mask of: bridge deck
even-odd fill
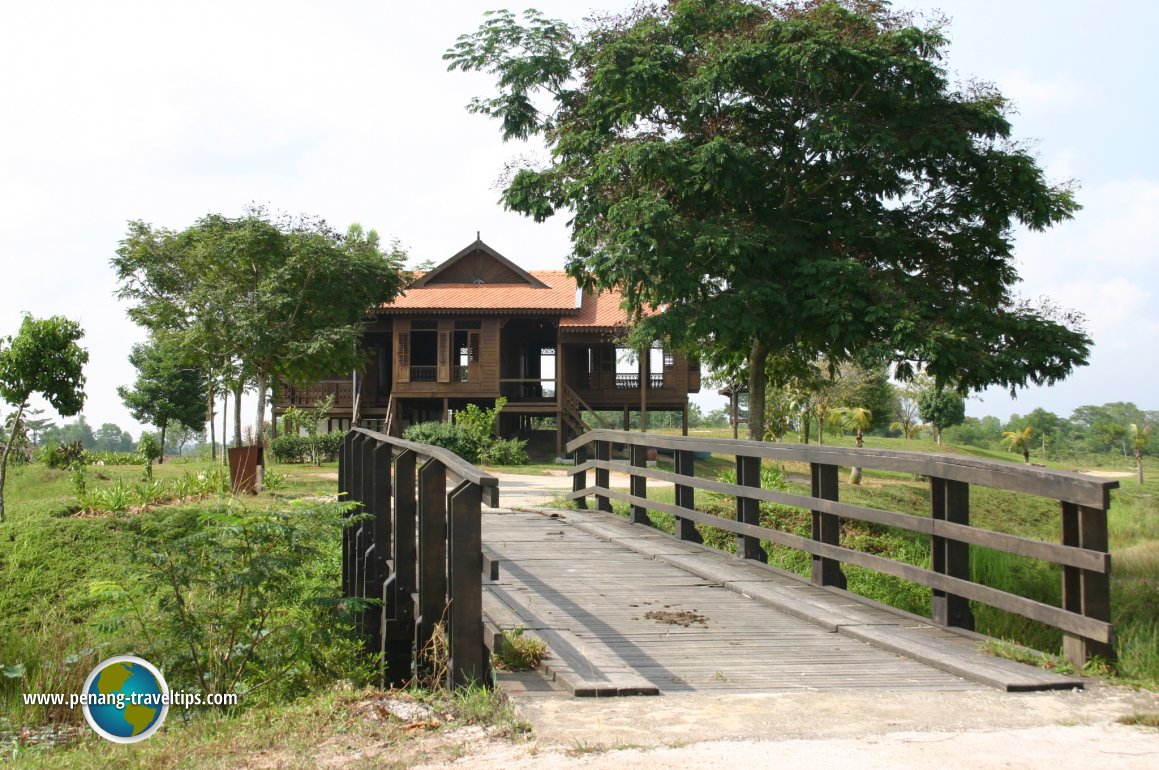
[[[483,547],[501,561],[499,581],[484,584],[484,612],[491,629],[520,627],[546,641],[552,654],[543,670],[549,678],[578,695],[874,689],[964,690],[980,688],[980,682],[1008,690],[1074,688],[1076,681],[980,654],[970,642],[941,629],[813,587],[759,565],[739,561],[596,512],[513,512],[500,509],[483,514]]]

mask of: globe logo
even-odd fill
[[[109,658],[98,664],[87,677],[82,694],[82,707],[85,718],[94,731],[108,740],[119,743],[134,743],[150,737],[165,720],[169,707],[168,688],[163,676],[152,664],[138,657],[125,655]]]

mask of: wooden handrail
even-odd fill
[[[633,523],[649,524],[648,510],[674,515],[679,539],[701,541],[694,524],[707,525],[736,534],[738,557],[768,561],[760,541],[796,548],[811,555],[814,584],[844,589],[843,562],[924,585],[933,591],[933,622],[973,629],[972,600],[1058,627],[1064,634],[1064,654],[1078,666],[1094,655],[1113,659],[1106,516],[1110,492],[1119,482],[1081,474],[942,454],[670,436],[596,429],[568,443],[567,450],[576,453],[572,498],[585,508],[587,496],[595,496],[601,510],[611,510],[612,499],[630,504]],[[969,525],[969,488],[970,484],[1060,500],[1061,510],[1061,543],[1049,543]],[[969,547],[978,546],[1059,564],[1063,572],[1063,607],[1056,607],[971,581]],[[838,466],[854,466],[928,476],[931,496],[930,518],[838,502]],[[929,569],[844,547],[840,543],[840,523],[844,518],[926,534],[931,540],[931,564]],[[759,469],[761,459],[808,463],[813,484],[809,495],[760,488]],[[811,538],[760,525],[759,502],[772,502],[811,510],[814,519]],[[736,456],[738,483],[731,484],[693,476],[692,452],[724,453]],[[694,508],[695,488],[735,497],[737,514],[733,521]],[[675,452],[676,473],[646,467],[644,448],[667,448]],[[674,483],[676,505],[647,499],[647,479]],[[610,489],[610,472],[625,471],[632,478],[629,493]],[[631,448],[631,463],[611,461],[613,443]],[[595,471],[596,485],[587,485],[587,471]],[[585,459],[592,447],[595,459]]]
[[[437,624],[445,624],[450,655],[449,684],[455,686],[485,681],[487,660],[482,633],[482,584],[481,505],[498,506],[498,480],[447,450],[396,438],[359,427],[346,434],[339,460],[339,493],[357,506],[349,515],[366,514],[344,530],[342,547],[343,595],[372,601],[374,605],[362,607],[355,613],[367,653],[384,663],[382,683],[402,687],[430,666],[429,645]]]

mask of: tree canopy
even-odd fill
[[[171,423],[180,423],[187,426],[204,426],[206,414],[204,397],[206,386],[205,369],[171,340],[153,339],[146,343],[134,345],[129,356],[129,361],[137,371],[137,379],[132,387],[118,386],[117,392],[135,420],[156,426],[160,432],[160,442],[164,447],[166,434]]]
[[[112,263],[120,283],[119,296],[134,303],[128,312],[132,319],[157,334],[175,339],[184,350],[198,353],[215,373],[227,373],[235,382],[254,381],[257,392],[257,430],[264,419],[268,386],[277,376],[297,383],[352,369],[363,363],[359,343],[368,311],[395,296],[401,288],[404,254],[396,246],[385,252],[375,232],[353,228],[345,236],[334,231],[323,220],[307,217],[272,219],[263,209],[253,209],[240,219],[211,214],[179,232],[132,221]]]
[[[468,109],[500,119],[505,139],[541,136],[551,159],[539,168],[522,168],[509,179],[501,198],[507,207],[541,221],[560,211],[569,211],[573,251],[566,269],[588,287],[619,288],[638,321],[636,333],[727,360],[747,359],[751,404],[750,437],[762,439],[766,367],[772,356],[803,362],[870,356],[892,363],[903,379],[919,368],[964,393],[997,384],[1012,388],[1053,383],[1086,362],[1090,343],[1079,318],[1047,303],[1032,304],[1014,295],[1013,228],[1018,224],[1038,231],[1070,217],[1077,208],[1070,186],[1049,184],[1030,152],[1011,139],[1008,101],[989,84],[952,85],[942,61],[948,41],[941,25],[922,26],[881,2],[858,0],[777,3],[737,0],[675,0],[666,4],[642,5],[628,15],[596,19],[582,35],[537,13],[493,12],[477,32],[462,36],[446,56],[452,69],[485,71],[496,75],[498,95],[473,100]]]
[[[0,338],[0,398],[18,408],[12,423],[14,430],[18,428],[31,396],[39,393],[62,417],[77,414],[82,408],[85,400],[83,367],[88,362],[88,353],[76,343],[85,335],[77,323],[61,316],[38,320],[26,314],[17,335]],[[4,520],[3,490],[13,436],[8,436],[0,463],[0,523]]]

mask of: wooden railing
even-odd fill
[[[341,382],[323,382],[301,387],[283,385],[279,388],[275,404],[280,408],[292,406],[302,408],[311,408],[331,395],[335,396],[334,408],[352,407],[353,401],[353,390],[352,383],[348,380]]]
[[[1063,633],[1065,657],[1078,666],[1093,656],[1114,659],[1110,604],[1107,517],[1110,492],[1119,482],[1080,474],[938,454],[728,440],[695,439],[597,429],[569,442],[567,451],[577,453],[571,498],[586,508],[586,497],[594,495],[601,510],[610,511],[612,499],[631,504],[631,522],[650,525],[648,510],[674,515],[676,538],[701,543],[695,524],[709,525],[736,534],[737,557],[768,561],[760,540],[801,550],[812,556],[812,583],[837,589],[846,587],[842,563],[863,567],[931,588],[933,623],[973,629],[972,600],[1059,628]],[[972,526],[969,519],[969,491],[971,484],[1059,500],[1061,519],[1060,543],[1050,543]],[[970,546],[982,547],[1059,564],[1062,570],[1062,607],[1057,607],[974,582],[970,570]],[[929,518],[837,502],[840,465],[916,474],[929,479],[931,514]],[[931,563],[928,569],[839,545],[842,519],[849,519],[921,533],[930,537]],[[761,460],[809,463],[812,494],[806,495],[759,488]],[[760,502],[778,503],[812,510],[811,538],[760,525]],[[736,457],[737,484],[694,477],[693,452],[725,453]],[[694,491],[698,489],[731,495],[736,499],[736,521],[695,509]],[[675,473],[646,467],[645,452],[649,446],[674,451]],[[647,499],[648,478],[675,485],[675,505]],[[610,489],[609,476],[613,469],[630,474],[629,492]],[[630,447],[630,463],[611,461],[612,443]],[[587,485],[587,471],[595,472],[595,485]]]
[[[445,449],[398,439],[363,429],[348,432],[339,459],[339,491],[344,498],[359,504],[355,513],[369,513],[370,517],[345,529],[342,550],[344,596],[381,601],[381,605],[359,612],[358,623],[368,654],[382,654],[386,683],[401,687],[431,669],[430,643],[437,624],[443,624],[448,638],[450,684],[457,686],[486,679],[488,659],[483,640],[481,578],[485,562],[482,553],[480,525],[481,505],[498,506],[498,481]]]
[[[581,396],[565,384],[562,388],[562,415],[565,422],[574,431],[577,436],[587,432],[590,428],[584,415],[590,413],[600,427],[606,428],[610,427]]]
[[[640,386],[640,375],[635,373],[616,373],[614,382],[616,390],[639,390]],[[663,389],[665,385],[665,376],[661,373],[653,373],[649,375],[649,389]]]

